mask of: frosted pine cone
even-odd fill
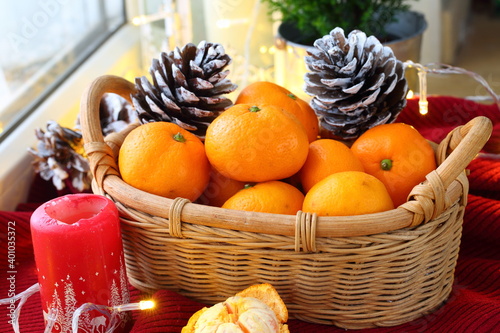
[[[83,151],[82,136],[80,133],[61,126],[54,121],[49,121],[47,124],[47,131],[36,129],[35,134],[38,140],[37,149],[29,149],[29,151],[34,158],[33,165],[36,172],[45,180],[51,180],[55,187],[59,190],[65,189],[65,180],[70,180],[73,187],[79,191],[83,191],[90,188],[91,177],[88,162],[82,155]]]
[[[40,174],[41,178],[48,181],[51,180],[54,185],[58,190],[62,190],[69,184],[76,190],[82,192],[89,189],[92,177],[88,161],[85,156],[82,135],[80,131],[80,120],[78,116],[76,123],[76,130],[63,127],[54,121],[48,121],[46,125],[46,131],[39,128],[35,130],[35,134],[38,141],[36,149],[30,148],[28,150],[34,158],[33,165],[36,172]],[[99,113],[101,126],[103,135],[105,136],[111,133],[120,131],[131,123],[137,121],[137,113],[129,103],[123,98],[115,94],[105,94],[101,100]]]
[[[133,105],[138,111],[140,122],[165,121],[175,123],[203,139],[208,126],[220,113],[232,105],[232,101],[222,95],[235,91],[237,86],[233,84],[226,78],[230,71],[223,69],[232,62],[230,56],[226,54],[223,47],[219,44],[214,44],[203,41],[197,46],[188,43],[181,50],[177,48],[168,54],[163,52],[159,60],[153,59],[150,73],[153,80],[153,85],[148,81],[146,77],[136,78],[137,93],[132,96]]]
[[[103,136],[116,132],[120,132],[122,130],[128,125],[138,121],[138,116],[136,111],[132,105],[124,98],[114,93],[105,93],[100,102],[99,111],[100,123]],[[76,129],[80,132],[80,119],[78,115],[76,122]]]
[[[102,97],[100,104],[100,121],[103,135],[105,136],[114,132],[119,132],[131,123],[136,122],[138,117],[136,112],[131,104],[129,104],[127,100],[116,94],[108,93]]]
[[[345,37],[343,29],[337,27],[327,35],[315,41],[314,48],[310,48],[306,57],[306,62],[309,72],[305,76],[305,91],[313,97],[311,105],[320,119],[321,126],[334,138],[346,140],[354,140],[368,129],[379,124],[393,122],[406,103],[407,85],[403,63],[396,59],[390,47],[385,47],[373,36],[367,37],[365,33],[355,30]]]

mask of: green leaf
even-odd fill
[[[301,31],[303,35],[312,36],[312,41],[327,34],[336,27],[344,28],[346,35],[355,28],[365,32],[368,36],[373,35],[377,37],[384,36],[383,27],[387,24],[394,21],[394,17],[397,12],[409,10],[408,2],[417,0],[317,0],[313,1],[309,0],[261,0],[268,4],[270,14],[274,12],[280,12],[282,15],[282,21],[291,23],[297,26]]]
[[[179,132],[173,136],[174,140],[178,142],[182,142],[180,143],[186,142],[186,140],[184,136]]]

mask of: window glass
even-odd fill
[[[24,0],[22,1],[0,1],[0,141],[40,103],[59,84],[113,32],[126,21],[123,0]]]

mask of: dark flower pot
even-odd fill
[[[307,48],[312,47],[312,43],[319,37],[304,36],[293,24],[283,23],[278,28],[278,35],[276,41],[277,49],[287,50],[281,57],[284,59],[277,59],[276,70],[277,81],[295,93],[301,94],[295,90],[302,89],[303,76],[306,71],[304,59],[307,53]],[[397,59],[404,61],[410,60],[416,63],[420,61],[421,46],[423,33],[427,28],[427,23],[423,14],[413,11],[401,12],[396,16],[396,21],[386,25],[387,38],[378,38],[385,45],[391,47]],[[410,89],[417,90],[417,82],[416,73],[410,73],[407,78]],[[346,36],[350,31],[345,31]],[[332,24],[332,30],[336,25]]]

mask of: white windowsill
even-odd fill
[[[45,130],[47,121],[52,120],[58,121],[79,103],[81,95],[90,82],[100,75],[108,74],[121,56],[139,45],[139,29],[130,25],[126,25],[117,32],[70,77],[20,126],[3,141],[0,145],[0,210],[6,211],[15,209],[16,205],[25,201],[34,173],[31,163],[33,158],[28,154],[27,149],[36,145],[35,132],[35,128],[41,128]]]

